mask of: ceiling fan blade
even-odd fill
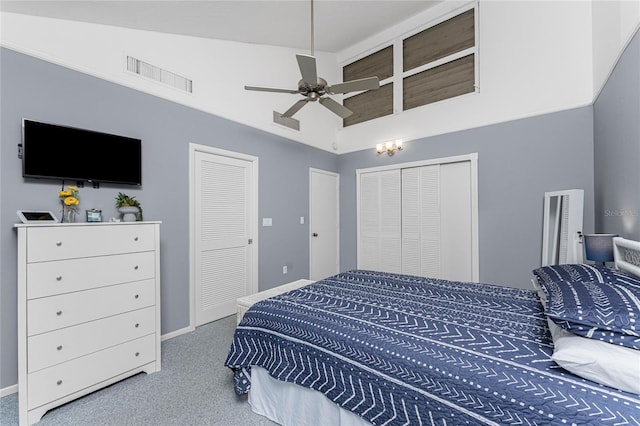
[[[333,85],[327,88],[327,93],[333,94],[342,93],[347,93],[356,91],[369,90],[374,90],[379,88],[379,82],[378,77],[370,77],[346,82]]]
[[[323,97],[319,99],[321,104],[342,118],[346,118],[353,114],[353,112],[339,103],[332,99],[327,97]]]
[[[286,93],[295,94],[299,93],[298,90],[285,89],[271,88],[260,87],[250,86],[244,86],[245,90],[262,91],[271,92]]]
[[[318,82],[317,70],[316,65],[316,61],[315,57],[307,55],[296,55],[302,78],[307,84],[312,85],[316,85]]]
[[[289,118],[291,117],[305,105],[309,102],[309,99],[302,99],[297,102],[281,115],[281,117],[285,118]]]

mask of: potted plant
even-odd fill
[[[142,221],[143,217],[142,208],[138,200],[136,200],[134,196],[130,196],[124,193],[119,192],[115,199],[116,201],[116,207],[118,207],[118,211],[123,214],[122,220],[125,222]]]

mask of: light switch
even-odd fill
[[[272,218],[263,218],[262,222],[262,226],[265,227],[271,227],[272,225]]]
[[[300,216],[300,224],[303,225],[305,221],[305,220],[304,216]]]

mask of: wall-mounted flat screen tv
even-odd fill
[[[55,124],[46,123],[23,119],[22,164],[23,178],[34,178],[134,185],[142,185],[141,166],[142,143],[140,139]]]

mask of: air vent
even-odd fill
[[[188,79],[184,77],[151,64],[145,62],[131,56],[127,56],[127,71],[129,71],[139,75],[159,82],[186,92],[192,93],[192,80]]]

